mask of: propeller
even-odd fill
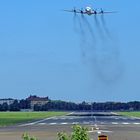
[[[77,12],[76,8],[74,7],[73,9],[69,10],[62,10],[68,12],[72,12],[76,14]]]
[[[83,8],[79,9],[79,11],[82,15],[84,13]]]
[[[100,11],[101,9],[100,13],[103,14],[104,14],[104,11],[101,7]]]
[[[96,9],[94,11],[93,9],[95,16],[97,13],[97,9]]]
[[[117,11],[104,11],[101,7],[101,12],[100,10],[99,14],[106,14],[113,13],[117,13]]]
[[[74,14],[75,13],[77,12],[75,6],[73,9]]]

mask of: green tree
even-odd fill
[[[19,100],[15,100],[13,104],[10,105],[10,111],[20,111],[20,107],[18,101]]]
[[[73,131],[69,137],[66,133],[63,132],[59,133],[58,134],[58,140],[89,140],[89,137],[87,132],[87,128],[77,125],[74,125],[73,127]]]
[[[25,133],[22,135],[22,139],[25,140],[36,140],[38,139],[34,137],[30,137],[27,133]]]
[[[9,107],[7,103],[3,103],[2,106],[2,111],[8,111]]]
[[[70,138],[65,132],[61,132],[57,134],[59,135],[58,136],[59,140],[70,140]]]
[[[89,137],[87,133],[87,128],[77,125],[76,124],[73,128],[73,132],[72,135],[71,140],[89,140]]]

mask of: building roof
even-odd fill
[[[50,99],[47,97],[39,97],[35,95],[30,95],[27,99],[27,100],[32,101],[48,101]]]

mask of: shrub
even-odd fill
[[[87,128],[77,125],[76,124],[73,128],[73,132],[71,138],[71,140],[89,140],[89,137],[87,133]]]
[[[68,134],[64,133],[65,132],[58,133],[58,140],[89,140],[89,137],[87,133],[87,128],[77,125],[73,126],[73,131],[71,135],[69,137]]]
[[[69,136],[65,133],[64,132],[60,132],[59,134],[58,132],[58,139],[61,140],[70,140]]]
[[[36,140],[38,139],[34,137],[30,137],[27,133],[25,133],[22,135],[22,139],[25,140]]]
[[[88,129],[84,127],[77,125],[75,125],[71,128],[73,128],[73,130],[71,134],[69,136],[67,133],[63,132],[59,132],[58,135],[58,140],[89,140],[89,137],[87,131]],[[25,140],[36,140],[38,139],[34,137],[30,137],[27,133],[25,133],[22,135],[22,139]]]

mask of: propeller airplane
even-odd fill
[[[107,12],[102,9],[98,12],[98,11],[91,8],[92,7],[87,6],[83,11],[83,9],[79,10],[78,8],[78,10],[75,8],[71,10],[63,10],[67,12],[72,12],[76,14],[76,13],[81,14],[89,15],[90,17],[90,15],[103,14],[116,13],[115,11],[109,12]]]

